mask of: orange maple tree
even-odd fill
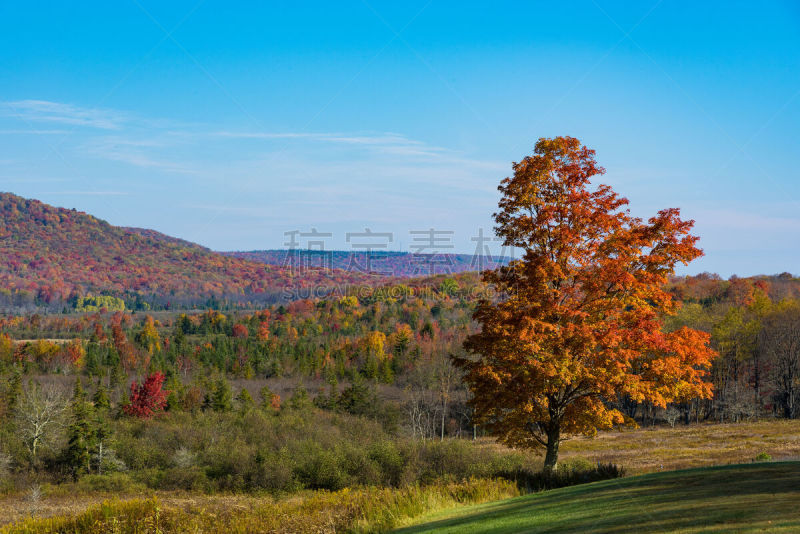
[[[664,288],[677,263],[685,264],[703,254],[696,246],[697,237],[689,234],[694,222],[680,220],[678,209],[664,209],[646,222],[630,214],[626,201],[605,184],[592,189],[590,179],[605,172],[595,161],[594,153],[573,137],[540,138],[533,155],[513,165],[514,176],[503,180],[498,188],[502,195],[495,218],[497,235],[508,245],[524,250],[523,256],[506,267],[483,272],[483,280],[500,292],[498,300],[480,300],[474,315],[482,330],[468,337],[464,345],[469,355],[453,359],[464,370],[477,420],[511,447],[546,448],[545,469],[554,469],[557,464],[559,443],[571,434],[593,435],[596,430],[625,422],[622,414],[609,403],[619,395],[627,395],[637,402],[648,401],[662,407],[673,400],[712,396],[712,385],[704,380],[715,353],[709,346],[709,334],[687,328],[665,333],[660,317],[675,313],[679,305]]]

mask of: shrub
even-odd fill
[[[584,459],[580,459],[560,464],[554,471],[531,471],[527,469],[518,469],[497,473],[501,477],[515,482],[522,492],[535,492],[586,483],[624,477],[624,468],[610,463],[606,464],[600,463],[593,465]]]
[[[300,459],[295,471],[298,479],[306,488],[313,489],[339,490],[347,486],[349,477],[343,468],[342,463],[335,451],[321,450],[315,450],[310,452]]]
[[[260,451],[256,454],[254,461],[248,468],[244,475],[245,484],[249,490],[264,490],[275,494],[285,492],[294,492],[300,490],[302,486],[295,473],[292,463],[292,459],[288,457],[288,452],[284,450],[277,453],[264,453]]]
[[[211,490],[212,486],[203,469],[196,467],[172,468],[165,471],[159,481],[159,488],[173,490],[182,490],[200,492],[207,492]]]
[[[381,479],[379,483],[387,486],[398,487],[404,483],[404,473],[407,462],[403,455],[394,442],[388,441],[383,441],[371,445],[368,452],[369,457],[379,468],[381,475]]]
[[[116,472],[108,474],[100,475],[95,474],[82,476],[76,484],[76,488],[80,491],[88,493],[94,492],[121,493],[139,493],[145,490],[144,485],[133,480],[128,474]]]
[[[772,460],[772,456],[766,452],[762,452],[755,456],[755,457],[753,461],[756,462],[761,462],[770,461]]]

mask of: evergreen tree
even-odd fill
[[[18,368],[14,370],[8,382],[5,391],[5,403],[7,412],[9,415],[13,414],[22,393],[21,371]]]
[[[109,395],[108,390],[102,383],[99,383],[96,391],[92,398],[93,406],[94,404],[95,409],[108,409],[111,407]]]
[[[254,401],[248,390],[244,387],[239,393],[236,398],[240,411],[244,413],[252,409],[254,405]]]
[[[170,412],[179,411],[181,408],[180,396],[175,390],[171,390],[167,397],[166,403],[165,410]]]
[[[110,387],[115,388],[124,382],[126,378],[122,369],[120,365],[116,365],[111,368],[109,379],[110,381]]]
[[[366,383],[362,378],[357,376],[353,381],[351,385],[343,390],[339,398],[338,407],[344,411],[356,415],[372,415],[379,403],[375,390]]]
[[[165,409],[168,411],[179,411],[182,409],[181,400],[185,392],[185,388],[183,384],[176,375],[171,375],[167,384],[167,389],[169,393],[167,397]]]
[[[94,343],[90,343],[86,352],[86,357],[85,370],[89,376],[101,376],[102,370],[100,364],[100,358],[98,352],[98,346]]]
[[[98,441],[97,426],[91,404],[87,402],[80,378],[77,378],[75,385],[71,407],[72,415],[68,431],[68,442],[63,454],[64,463],[70,470],[76,479],[82,474],[91,472],[92,458],[96,451]]]
[[[220,377],[217,381],[214,391],[211,397],[211,408],[215,411],[223,412],[231,410],[232,398],[232,393],[229,385],[227,381],[224,377]]]
[[[293,409],[298,410],[304,410],[310,408],[312,404],[306,389],[303,385],[299,385],[294,391],[292,395],[288,401],[288,406]]]

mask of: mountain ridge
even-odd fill
[[[261,300],[275,298],[284,288],[314,286],[331,287],[347,283],[372,283],[372,277],[339,271],[310,271],[300,277],[290,269],[223,255],[196,244],[147,229],[118,227],[85,212],[52,206],[34,199],[27,199],[11,193],[0,193],[0,282],[1,296],[6,302],[20,301],[55,305],[86,294],[138,295],[165,302],[201,300],[211,297],[245,298],[252,295]]]

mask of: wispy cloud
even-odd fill
[[[123,136],[102,136],[92,138],[83,145],[83,149],[90,155],[95,157],[128,164],[134,166],[182,174],[194,174],[198,171],[190,165],[177,162],[162,157],[156,152],[170,146],[170,144],[154,139],[127,138]]]
[[[235,139],[288,140],[302,140],[358,146],[386,153],[401,155],[434,156],[448,151],[442,148],[428,145],[420,141],[412,139],[400,134],[392,133],[364,134],[288,132],[243,132],[221,131],[210,134],[215,137]]]
[[[71,133],[67,130],[63,130],[49,129],[45,130],[31,129],[5,129],[0,131],[0,135],[29,135],[27,134],[36,135],[62,135]]]
[[[42,177],[32,178],[28,177],[24,178],[10,178],[0,177],[0,183],[6,184],[17,183],[31,184],[34,183],[49,183],[64,182],[69,181],[65,178],[40,178]],[[1,160],[0,163],[4,163]]]
[[[41,100],[21,100],[19,101],[9,101],[0,103],[0,111],[6,116],[22,119],[27,121],[50,122],[108,130],[119,130],[128,119],[126,115],[117,111],[105,109],[86,108],[63,103]]]
[[[39,194],[46,195],[58,195],[81,196],[127,196],[131,193],[123,191],[50,191],[46,191]]]
[[[479,194],[483,198],[494,194],[494,182],[486,178],[504,172],[497,162],[474,160],[457,151],[395,132],[357,132],[247,131],[223,129],[213,124],[189,123],[156,117],[144,117],[136,113],[39,100],[20,100],[0,104],[0,114],[28,121],[49,121],[80,126],[59,151],[149,170],[147,180],[166,173],[192,176],[193,183],[220,193],[237,192],[231,203],[237,204],[250,198],[271,195],[290,211],[311,207],[334,216],[337,209],[364,211],[367,204],[374,219],[384,217],[388,205],[392,212],[414,209],[442,210],[442,204],[434,199],[445,193],[463,205],[469,195]],[[237,209],[226,213],[250,217],[265,217],[263,208]],[[113,191],[63,191],[50,194],[113,194]],[[190,209],[221,212],[220,207],[198,205]]]

